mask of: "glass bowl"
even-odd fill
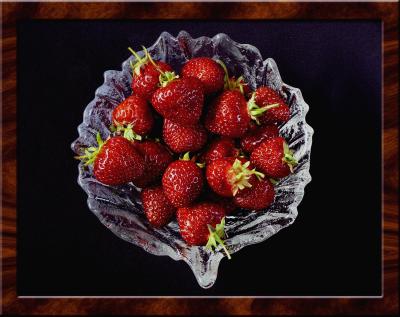
[[[224,61],[230,73],[236,76],[243,75],[253,90],[260,85],[266,85],[279,92],[289,105],[291,110],[291,119],[279,128],[280,133],[287,141],[299,163],[296,167],[294,173],[280,181],[276,186],[276,195],[274,203],[267,209],[260,212],[242,212],[226,217],[226,244],[232,254],[249,245],[262,242],[294,222],[298,214],[297,207],[303,198],[305,186],[312,180],[309,171],[313,130],[306,122],[305,117],[309,109],[302,96],[300,90],[283,83],[275,61],[268,57],[265,61],[256,47],[246,44],[238,44],[225,34],[218,34],[212,38],[206,37],[192,38],[186,31],[181,31],[176,38],[164,31],[148,51],[154,59],[168,62],[177,72],[190,57],[205,56]],[[111,187],[98,182],[93,176],[92,169],[80,163],[78,182],[88,196],[88,207],[106,227],[119,237],[142,248],[153,255],[168,256],[175,260],[183,260],[190,266],[200,286],[204,288],[210,288],[216,280],[220,261],[225,256],[220,247],[213,253],[204,247],[188,246],[180,236],[178,226],[175,220],[162,229],[154,229],[149,224],[143,212],[139,197],[140,189],[131,184]],[[132,56],[122,64],[122,70],[109,70],[104,73],[104,83],[96,90],[94,99],[88,104],[84,111],[83,122],[78,126],[79,137],[72,144],[73,151],[78,154],[82,154],[82,149],[96,144],[96,134],[98,130],[104,140],[110,135],[111,113],[114,108],[132,93],[130,85],[132,77],[130,62],[134,57]],[[143,56],[143,50],[138,55]]]

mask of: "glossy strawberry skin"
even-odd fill
[[[162,178],[162,183],[164,192],[169,201],[176,207],[183,207],[188,206],[195,201],[200,194],[201,193],[204,181],[202,170],[192,161],[179,160],[171,163],[167,168]]]
[[[149,101],[150,101],[151,97],[155,91],[159,88],[159,79],[160,73],[151,62],[149,62],[142,66],[140,70],[140,74],[136,75],[134,72],[131,86],[133,93]],[[155,61],[156,64],[162,72],[169,72],[173,71],[171,67],[167,64],[160,61]]]
[[[164,194],[162,187],[158,187],[146,188],[141,192],[141,196],[144,212],[148,220],[153,227],[160,228],[169,223],[176,211],[176,209],[168,200]]]
[[[225,209],[219,204],[208,202],[202,202],[189,207],[185,207],[177,209],[177,220],[182,238],[190,245],[204,245],[208,242],[209,234],[208,225],[214,227],[221,222],[222,218],[225,216]]]
[[[267,178],[259,180],[255,177],[251,183],[252,187],[244,189],[238,192],[233,199],[234,203],[238,206],[245,209],[252,210],[261,210],[266,208],[273,203],[275,195],[275,191],[273,186],[271,182]]]
[[[240,143],[241,148],[247,153],[251,153],[254,149],[264,141],[279,136],[279,129],[274,125],[258,126],[254,124],[250,124],[249,130],[247,131],[245,135],[241,138]]]
[[[209,185],[214,192],[221,196],[226,197],[233,197],[233,189],[231,181],[235,176],[230,171],[236,158],[231,157],[229,158],[223,158],[212,161],[209,165],[206,166],[206,178]],[[242,163],[246,162],[246,159],[242,158],[238,158]],[[252,179],[256,176],[252,175],[250,179]]]
[[[156,90],[151,99],[151,102],[156,111],[165,118],[182,125],[189,126],[197,124],[200,118],[202,112],[204,100],[204,95],[202,83],[196,78],[189,77],[187,78],[175,79],[168,83],[166,87],[162,87]]]
[[[207,57],[198,57],[190,60],[182,67],[181,73],[183,77],[195,77],[199,79],[202,83],[204,88],[204,93],[209,94],[217,92],[224,87],[224,71],[218,63],[212,59]]]
[[[250,117],[248,113],[246,98],[237,90],[224,90],[212,103],[205,118],[205,126],[210,132],[224,136],[234,138],[238,138],[243,136],[247,130],[250,122]]]
[[[290,118],[290,109],[283,99],[280,96],[277,92],[272,89],[268,87],[263,86],[256,89],[255,101],[258,106],[262,107],[273,104],[279,104],[279,106],[268,110],[262,115],[258,118],[261,124],[281,124],[287,122]]]
[[[228,215],[234,213],[238,208],[238,207],[234,202],[233,198],[229,197],[223,197],[217,194],[209,188],[208,188],[204,196],[206,201],[210,201],[210,202],[218,204],[225,209],[226,214]]]
[[[165,146],[157,142],[147,140],[142,142],[134,142],[133,144],[137,151],[143,156],[145,163],[145,171],[142,177],[135,181],[135,185],[142,188],[160,179],[165,170],[168,166],[173,160],[173,158],[171,154]]]
[[[143,157],[139,154],[128,140],[122,137],[113,137],[106,141],[102,147],[94,162],[94,174],[96,179],[104,184],[112,186],[117,185],[121,185],[129,182],[133,182],[143,176],[145,165]]]
[[[164,141],[172,151],[176,153],[195,152],[201,149],[205,144],[207,140],[207,132],[203,126],[199,124],[196,124],[192,126],[184,126],[167,119],[164,119],[163,130],[163,139]]]
[[[272,178],[282,178],[288,176],[291,172],[289,166],[285,163],[282,160],[284,156],[283,144],[285,141],[285,139],[281,137],[277,137],[265,141],[255,149],[253,151],[250,158],[251,161],[257,169],[264,173],[268,176]]]
[[[117,126],[132,125],[133,131],[140,135],[144,135],[150,132],[153,126],[154,122],[150,107],[148,106],[147,102],[143,97],[132,95],[126,99],[115,108],[112,113],[112,120],[114,125]]]
[[[226,137],[222,137],[216,139],[212,141],[207,150],[204,154],[203,157],[206,164],[210,164],[213,161],[221,158],[232,157],[237,157],[239,154],[239,150],[235,147],[235,143],[233,139]]]

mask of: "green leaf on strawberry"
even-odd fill
[[[215,228],[214,229],[211,225],[207,225],[210,234],[209,237],[208,241],[205,247],[211,251],[214,251],[220,244],[229,259],[231,259],[231,256],[225,245],[223,240],[225,237],[225,217],[223,217],[220,223],[215,226]]]
[[[256,94],[254,91],[250,99],[247,104],[248,108],[248,111],[251,119],[255,121],[259,126],[260,124],[258,117],[260,116],[266,111],[270,109],[272,109],[277,107],[280,105],[277,103],[268,105],[263,107],[259,107],[256,103],[255,98]]]
[[[265,175],[263,173],[259,172],[254,168],[252,170],[248,169],[249,165],[250,165],[250,161],[243,163],[238,159],[235,159],[231,169],[232,173],[235,175],[232,186],[233,190],[233,196],[235,196],[239,190],[241,190],[247,187],[252,187],[252,186],[249,181],[250,177],[254,175],[259,179],[264,178]]]
[[[74,158],[81,160],[82,161],[83,161],[85,166],[87,166],[92,165],[101,149],[104,144],[104,142],[101,138],[99,131],[96,136],[96,140],[98,144],[98,146],[96,147],[92,146],[85,149],[84,155],[78,156]]]
[[[298,163],[296,159],[295,159],[293,155],[293,151],[289,149],[288,143],[284,142],[283,141],[283,145],[284,155],[282,159],[282,161],[286,163],[289,167],[290,170],[293,174],[293,169]]]

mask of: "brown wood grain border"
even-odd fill
[[[93,314],[97,313],[118,314],[165,314],[182,315],[237,314],[243,315],[348,314],[366,315],[395,314],[399,313],[398,295],[398,122],[398,3],[23,3],[2,3],[2,140],[2,248],[2,302],[3,314]],[[382,137],[383,141],[384,177],[384,240],[384,296],[380,299],[358,299],[354,298],[326,299],[257,299],[251,298],[235,299],[231,298],[205,299],[160,298],[156,299],[98,299],[94,298],[36,299],[19,299],[16,292],[16,83],[16,25],[18,21],[28,19],[122,19],[302,19],[306,20],[345,19],[367,19],[382,20],[384,29],[384,120]]]

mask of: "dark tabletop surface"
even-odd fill
[[[17,265],[18,295],[246,295],[253,296],[276,295],[381,295],[381,110],[381,26],[379,22],[332,22],[234,21],[229,22],[153,21],[107,21],[77,22],[36,21],[19,23],[18,30],[18,225]],[[265,58],[272,57],[276,62],[285,83],[299,88],[310,107],[307,122],[315,129],[311,160],[312,182],[308,185],[295,223],[261,244],[248,247],[235,254],[232,261],[221,261],[218,279],[211,289],[201,290],[187,264],[169,258],[153,256],[115,236],[96,219],[86,206],[86,195],[76,182],[78,170],[69,144],[77,137],[76,128],[81,121],[84,108],[93,98],[95,89],[102,84],[104,70],[120,69],[120,65],[129,55],[127,47],[150,46],[163,30],[175,35],[181,30],[186,30],[194,37],[225,32],[238,42],[251,44],[257,47]]]

